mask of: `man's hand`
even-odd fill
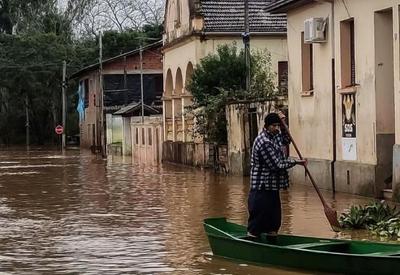
[[[284,122],[286,119],[286,118],[285,114],[281,111],[277,111],[277,113],[280,119],[282,119]]]
[[[296,162],[297,164],[305,167],[306,165],[307,167],[307,160],[305,159],[301,160],[297,160]]]
[[[285,114],[281,111],[278,111],[276,112],[281,120],[281,129],[280,129],[282,133],[286,133],[287,131],[287,125],[286,118]]]

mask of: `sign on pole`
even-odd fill
[[[59,135],[63,134],[64,128],[63,130],[63,126],[59,125],[58,124],[55,128],[55,133]]]

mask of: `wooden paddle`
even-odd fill
[[[341,227],[339,222],[337,218],[337,212],[329,206],[322,195],[311,174],[307,166],[307,165],[304,166],[306,173],[310,179],[312,184],[316,191],[323,205],[325,214],[327,219],[329,222],[333,231],[338,232],[339,232]],[[283,119],[281,117],[281,122],[286,131],[289,136],[296,151],[298,155],[301,160],[304,160],[301,153],[298,148],[291,134],[287,125]]]

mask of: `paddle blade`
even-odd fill
[[[337,212],[331,208],[327,206],[325,206],[324,209],[325,214],[330,224],[333,231],[335,232],[339,232],[341,231],[341,227],[339,222],[337,218]]]

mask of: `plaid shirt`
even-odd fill
[[[250,180],[252,190],[275,190],[286,189],[289,185],[289,178],[287,170],[288,169],[296,165],[296,161],[293,159],[288,159],[284,151],[284,146],[290,144],[290,139],[286,132],[275,135],[270,134],[265,129],[255,138],[252,150]]]

